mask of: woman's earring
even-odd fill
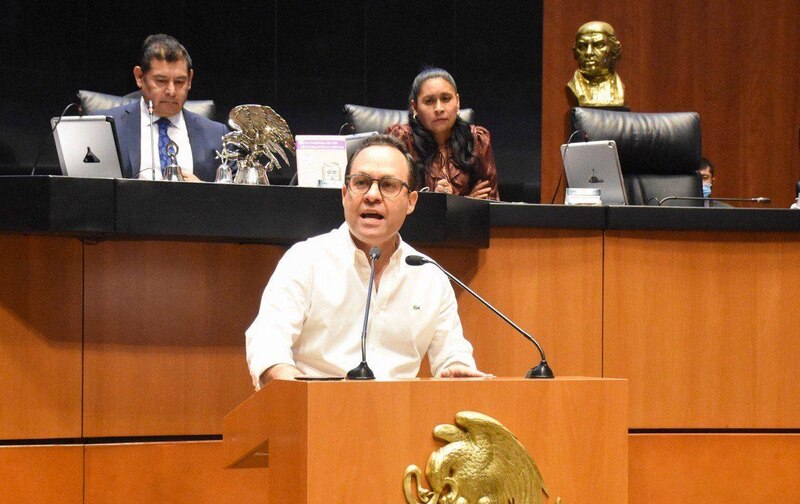
[[[415,111],[413,114],[413,117],[416,121],[417,117],[417,113]]]

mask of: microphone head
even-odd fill
[[[373,246],[370,250],[369,255],[371,260],[376,260],[380,258],[381,254],[381,250],[378,246]]]
[[[417,266],[422,265],[429,262],[428,258],[418,255],[410,255],[405,258],[406,264],[413,266]]]

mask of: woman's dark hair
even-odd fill
[[[422,126],[414,115],[410,102],[416,102],[423,84],[428,80],[434,78],[441,78],[450,83],[457,93],[457,87],[454,79],[447,71],[440,68],[427,68],[417,75],[412,84],[409,99],[409,123],[412,130],[414,144],[420,159],[418,169],[424,182],[424,172],[431,164],[438,152],[438,146],[431,133]],[[469,124],[457,115],[449,143],[452,158],[455,165],[469,174],[469,181],[470,185],[478,178],[475,172],[474,141]]]

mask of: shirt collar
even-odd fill
[[[344,222],[337,230],[341,245],[353,256],[355,265],[369,265],[367,257],[356,245],[353,240],[352,236],[346,222]],[[404,258],[409,254],[407,246],[398,232],[399,245],[390,258],[389,265],[393,264]]]
[[[172,126],[184,131],[186,128],[184,116],[182,110],[176,114],[168,117]],[[150,126],[148,109],[143,97],[140,100],[141,124],[148,127]],[[154,114],[154,122],[159,120],[161,117]]]

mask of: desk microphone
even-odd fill
[[[148,102],[148,112],[150,123],[151,155],[151,176],[152,180],[155,180],[156,153],[155,149],[154,124],[154,108],[152,98]],[[159,164],[160,167],[160,161]]]
[[[147,101],[147,108],[150,124],[149,129],[150,133],[151,147],[151,179],[155,181],[155,166],[160,166],[160,157],[156,158],[155,140],[154,131],[154,108],[152,99]],[[147,171],[147,169],[142,169],[142,162],[140,162],[139,170],[132,174],[131,179],[138,179],[140,174]]]
[[[726,198],[728,197],[711,197],[707,198],[703,197],[675,196],[668,196],[658,200],[657,206],[661,206],[665,201],[676,200],[699,201],[706,201],[713,202],[711,201],[730,202],[750,202],[768,204],[771,202],[771,198],[767,197],[740,198],[734,197]]]
[[[554,378],[554,373],[547,363],[544,352],[538,341],[486,301],[474,291],[436,262],[429,258],[417,255],[408,255],[405,260],[408,265],[415,266],[419,266],[427,263],[435,266],[454,282],[469,293],[535,345],[538,350],[541,360],[537,366],[529,370],[524,378]]]
[[[368,284],[367,297],[361,341],[361,345],[362,361],[357,367],[349,371],[346,376],[348,380],[375,380],[374,374],[367,364],[366,351],[366,343],[368,319],[374,280],[375,270],[375,262],[381,257],[381,249],[375,246],[370,249],[369,255],[370,261],[370,275]]]

